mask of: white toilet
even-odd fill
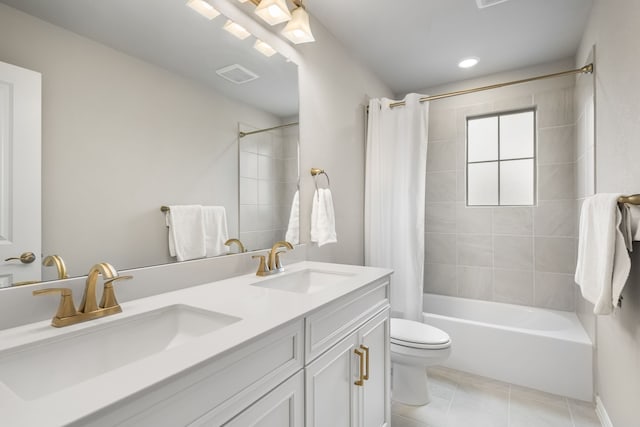
[[[449,357],[451,346],[451,340],[447,333],[435,327],[411,320],[392,318],[390,328],[390,345],[393,379],[392,395],[393,400],[404,404],[420,406],[429,403],[428,381],[426,367],[439,364]]]

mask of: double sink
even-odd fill
[[[0,392],[5,391],[24,401],[34,400],[151,356],[159,354],[241,321],[239,317],[182,304],[174,304],[126,317],[120,315],[80,328],[70,328],[69,332],[0,351]],[[354,274],[333,272],[314,268],[308,268],[297,271],[281,273],[272,277],[258,278],[248,285],[261,288],[301,294],[315,294],[339,285]]]

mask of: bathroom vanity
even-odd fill
[[[289,266],[285,272],[265,277],[250,274],[122,303],[123,313],[63,328],[52,328],[48,320],[0,331],[0,418],[2,425],[21,426],[71,425],[94,426],[118,425],[129,426],[247,426],[390,426],[389,283],[390,270],[304,261]]]

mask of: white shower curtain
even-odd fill
[[[410,94],[405,97],[406,105],[392,108],[388,105],[394,101],[387,99],[372,99],[369,104],[369,110],[366,157],[365,200],[365,265],[389,268],[394,270],[391,287],[392,316],[421,321],[424,255],[425,188],[428,128],[428,104],[418,101],[422,95]]]

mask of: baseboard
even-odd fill
[[[602,427],[614,427],[612,422],[607,413],[602,401],[599,396],[596,396],[596,413],[602,425]]]

